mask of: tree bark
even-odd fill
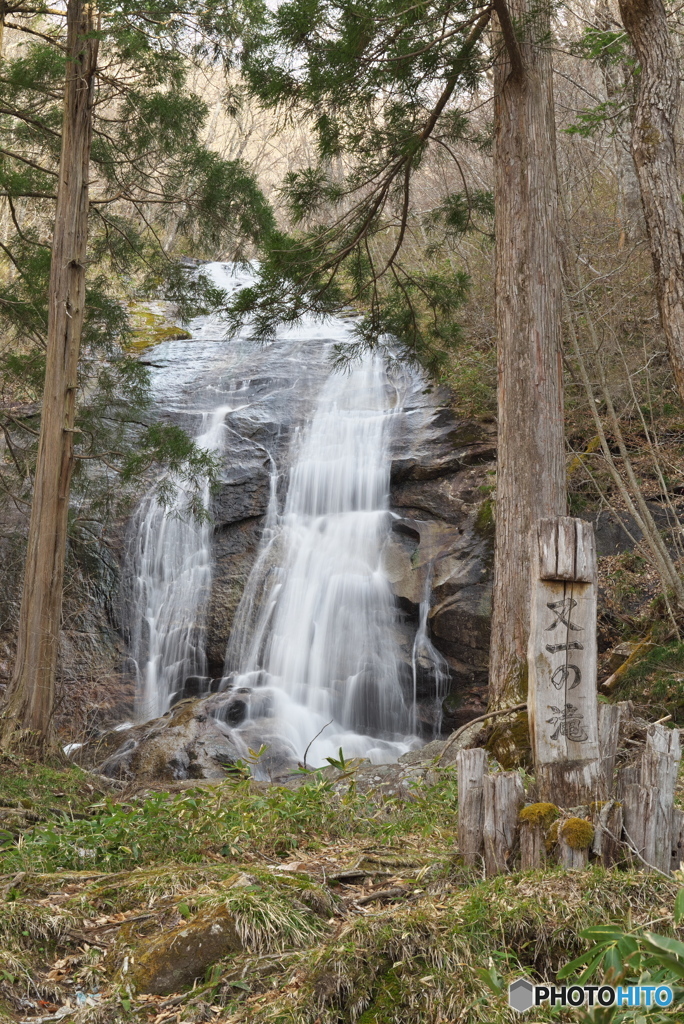
[[[631,136],[632,152],[637,171],[646,226],[653,261],[656,291],[661,321],[679,396],[684,402],[684,214],[677,163],[675,130],[679,109],[679,72],[677,59],[668,28],[666,11],[662,0],[620,0],[620,12],[641,66]]]
[[[511,0],[509,13],[503,0],[497,0],[499,54],[495,66],[496,313],[498,330],[498,450],[493,618],[490,663],[490,701],[493,708],[516,704],[526,698],[531,575],[529,551],[530,528],[538,519],[565,514],[566,500],[561,341],[561,282],[559,264],[557,178],[551,56],[545,42],[550,26],[549,10],[535,6],[531,0]]]
[[[85,259],[87,243],[89,166],[92,136],[92,113],[98,45],[93,7],[82,0],[67,0],[67,49],[62,146],[51,263],[45,383],[39,444],[29,532],[16,661],[4,711],[0,744],[5,749],[22,744],[39,751],[52,745],[55,677],[59,640],[70,486],[74,462],[73,445],[78,366],[85,300]]]

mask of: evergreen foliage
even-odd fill
[[[350,0],[290,0],[251,19],[241,62],[251,94],[287,124],[302,119],[310,125],[317,151],[316,164],[286,175],[280,191],[293,227],[291,233],[270,233],[263,248],[262,276],[257,286],[243,291],[230,310],[235,326],[249,316],[256,337],[272,337],[278,322],[295,320],[307,312],[325,317],[351,303],[365,312],[357,331],[358,344],[346,357],[365,348],[381,346],[420,362],[438,371],[447,350],[459,343],[460,335],[457,313],[466,293],[467,277],[453,268],[447,254],[450,237],[489,223],[492,212],[491,194],[469,191],[464,180],[458,191],[446,191],[436,209],[426,214],[415,204],[415,182],[426,161],[438,153],[459,165],[451,144],[467,139],[479,145],[459,101],[478,85],[489,58],[483,42],[491,8],[464,0],[431,0],[417,4],[409,0],[373,0],[362,5]]]
[[[213,0],[202,4],[164,0],[132,4],[106,1],[99,5],[100,56],[91,167],[87,303],[80,370],[76,450],[80,471],[75,474],[74,489],[87,497],[91,514],[102,516],[154,462],[198,480],[213,468],[212,460],[177,429],[152,424],[146,411],[149,398],[148,371],[126,350],[132,336],[127,301],[131,294],[172,299],[182,320],[217,307],[225,296],[200,274],[184,270],[175,258],[189,246],[199,255],[224,254],[241,259],[272,224],[272,213],[244,163],[225,160],[206,147],[207,104],[188,87],[188,75],[194,66],[228,62],[239,26],[235,4]],[[60,153],[64,74],[64,17],[40,1],[5,6],[4,49],[0,63],[0,200],[3,226],[0,235],[0,326],[4,340],[0,353],[0,422],[10,460],[0,481],[4,494],[23,504],[30,499],[43,381],[50,251]],[[168,479],[160,494],[169,495]],[[7,29],[15,30],[9,44]]]

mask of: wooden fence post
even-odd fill
[[[483,851],[484,799],[483,791],[487,757],[486,751],[481,748],[460,750],[457,755],[459,814],[458,817],[458,836],[459,850],[466,864],[476,866]]]
[[[678,808],[674,808],[673,813],[672,841],[671,848],[671,871],[675,871],[680,870],[682,862],[684,862],[684,812]]]
[[[540,800],[552,802],[565,808],[588,803],[607,795],[606,778],[602,771],[598,729],[596,620],[597,612],[597,567],[593,525],[567,516],[540,520],[533,533],[532,544],[533,581],[530,636],[528,654],[529,673],[528,710],[531,740]]]
[[[599,746],[601,764],[600,769],[603,780],[604,793],[608,796],[614,792],[614,776],[616,756],[619,742],[620,724],[622,720],[623,708],[620,704],[598,704],[598,724]]]
[[[666,873],[670,873],[673,855],[673,842],[679,842],[680,817],[674,815],[674,797],[681,755],[680,731],[669,729],[662,725],[654,724],[648,727],[638,782],[629,782],[623,787],[624,827],[628,838],[646,863]]]
[[[542,867],[546,861],[546,835],[544,829],[540,824],[521,822],[520,827],[520,868],[524,871]]]
[[[509,871],[516,851],[519,828],[519,813],[524,803],[524,787],[518,772],[500,772],[484,776],[484,850],[486,876],[490,876]]]

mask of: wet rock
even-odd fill
[[[491,586],[488,582],[459,588],[450,598],[448,604],[432,611],[431,622],[433,635],[439,642],[440,648],[454,657],[464,661],[475,668],[487,668],[490,631],[491,609]]]
[[[118,748],[99,765],[100,774],[117,779],[147,781],[176,781],[190,779],[225,779],[225,770],[241,758],[244,752],[211,713],[212,704],[223,696],[217,694],[207,698],[183,701],[175,705],[164,717],[107,736],[106,745],[110,747],[114,739],[118,739]]]
[[[223,480],[219,491],[214,499],[212,510],[216,527],[222,527],[265,514],[268,508],[270,485],[270,476],[267,466],[262,463],[243,465],[235,468],[228,479]]]
[[[164,995],[175,993],[204,975],[207,968],[229,954],[241,951],[243,946],[233,917],[225,907],[212,907],[200,912],[189,922],[148,942],[137,951],[131,979],[137,992]]]
[[[216,529],[213,544],[212,587],[208,612],[207,639],[207,658],[210,671],[217,676],[222,674],[226,650],[231,629],[239,602],[256,557],[263,529],[263,516],[236,523],[228,524]]]
[[[424,762],[430,762],[441,755],[446,745],[446,740],[435,740],[418,749],[406,752],[398,758],[398,764],[415,765]]]
[[[459,420],[448,406],[448,393],[437,388],[429,392],[416,388],[406,401],[402,415],[402,430],[397,433],[397,441],[392,462],[392,483],[396,485],[408,480],[425,481],[453,473],[467,466],[491,461],[494,457],[495,429],[494,424],[470,420]]]

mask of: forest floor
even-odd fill
[[[677,935],[672,913],[679,882],[633,869],[546,870],[484,879],[460,864],[455,845],[457,803],[455,770],[435,768],[407,801],[383,800],[350,786],[342,795],[322,773],[311,773],[305,784],[293,789],[254,782],[240,773],[220,784],[174,785],[166,792],[123,790],[76,766],[43,766],[5,758],[0,765],[0,1022],[117,1022],[251,1024],[502,1024],[522,1019],[506,1006],[507,983],[521,975],[552,982],[561,967],[588,948],[579,931],[588,926],[615,922]],[[579,1021],[578,1011],[558,1009],[532,1013],[535,1022]]]

